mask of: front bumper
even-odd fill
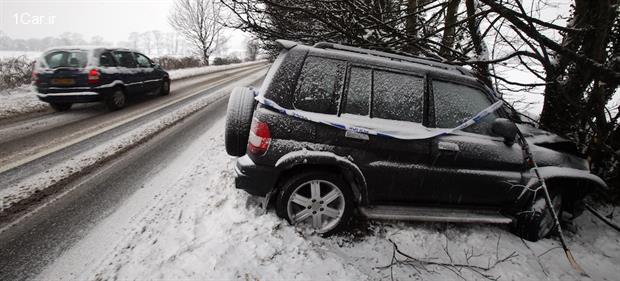
[[[245,155],[245,156],[238,158],[236,162],[235,169],[236,176],[235,181],[236,188],[244,190],[249,193],[256,196],[264,196],[270,192],[274,188],[278,178],[279,173],[277,168],[268,166],[259,165],[255,164],[249,156]]]

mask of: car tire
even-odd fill
[[[169,95],[170,91],[170,81],[168,80],[163,80],[162,84],[160,85],[158,94],[161,96],[165,96]]]
[[[50,103],[50,107],[56,111],[59,112],[67,111],[72,107],[72,103]]]
[[[311,229],[322,235],[327,236],[337,233],[347,228],[351,219],[354,207],[353,196],[349,185],[340,175],[329,172],[317,170],[311,170],[296,174],[286,179],[280,187],[276,202],[276,211],[279,216],[287,220],[290,224]],[[313,191],[315,186],[318,186],[318,193]],[[296,221],[295,216],[301,216],[304,217]]]
[[[126,96],[124,92],[121,88],[115,88],[105,99],[105,103],[108,109],[112,111],[121,109],[122,108],[126,106]]]
[[[515,229],[516,234],[524,239],[534,242],[544,238],[552,232],[555,228],[555,222],[552,213],[548,208],[544,196],[541,196],[533,201],[528,208],[517,215],[517,221]],[[551,199],[558,216],[560,216],[562,208],[562,197],[560,193],[549,190]]]
[[[225,144],[227,153],[232,156],[243,156],[246,152],[248,140],[254,109],[257,103],[254,98],[254,93],[250,88],[242,87],[237,87],[232,90],[228,103],[225,132]]]

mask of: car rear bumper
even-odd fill
[[[258,165],[253,162],[246,154],[245,156],[238,158],[236,162],[235,169],[236,176],[235,181],[236,188],[244,190],[253,195],[260,196],[264,196],[272,190],[276,183],[278,176],[278,170],[274,167]]]
[[[46,93],[48,94],[38,93],[37,96],[39,99],[45,102],[64,103],[94,102],[102,100],[101,93],[96,92],[86,91],[76,92],[52,93]]]
[[[76,103],[95,102],[102,101],[105,94],[108,93],[110,88],[86,87],[36,87],[37,96],[41,101],[53,103]]]

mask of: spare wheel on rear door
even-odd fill
[[[256,105],[256,102],[254,98],[254,92],[252,89],[245,87],[235,87],[231,93],[228,103],[226,123],[225,134],[225,143],[227,153],[232,156],[241,156],[245,154],[251,125],[253,112]]]

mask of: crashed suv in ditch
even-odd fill
[[[382,219],[510,224],[517,235],[532,241],[540,240],[552,231],[554,222],[548,210],[531,162],[527,160],[524,141],[528,143],[541,175],[546,179],[553,207],[573,218],[581,213],[584,196],[593,189],[606,186],[601,179],[590,173],[587,161],[581,158],[575,145],[567,140],[522,122],[514,110],[499,100],[495,93],[465,68],[425,58],[393,54],[329,43],[308,46],[278,39],[282,50],[270,69],[260,89],[237,88],[232,92],[228,106],[225,140],[228,154],[239,157],[236,162],[236,187],[275,203],[276,213],[293,224],[307,227],[326,235],[345,229],[355,211],[370,219]]]

